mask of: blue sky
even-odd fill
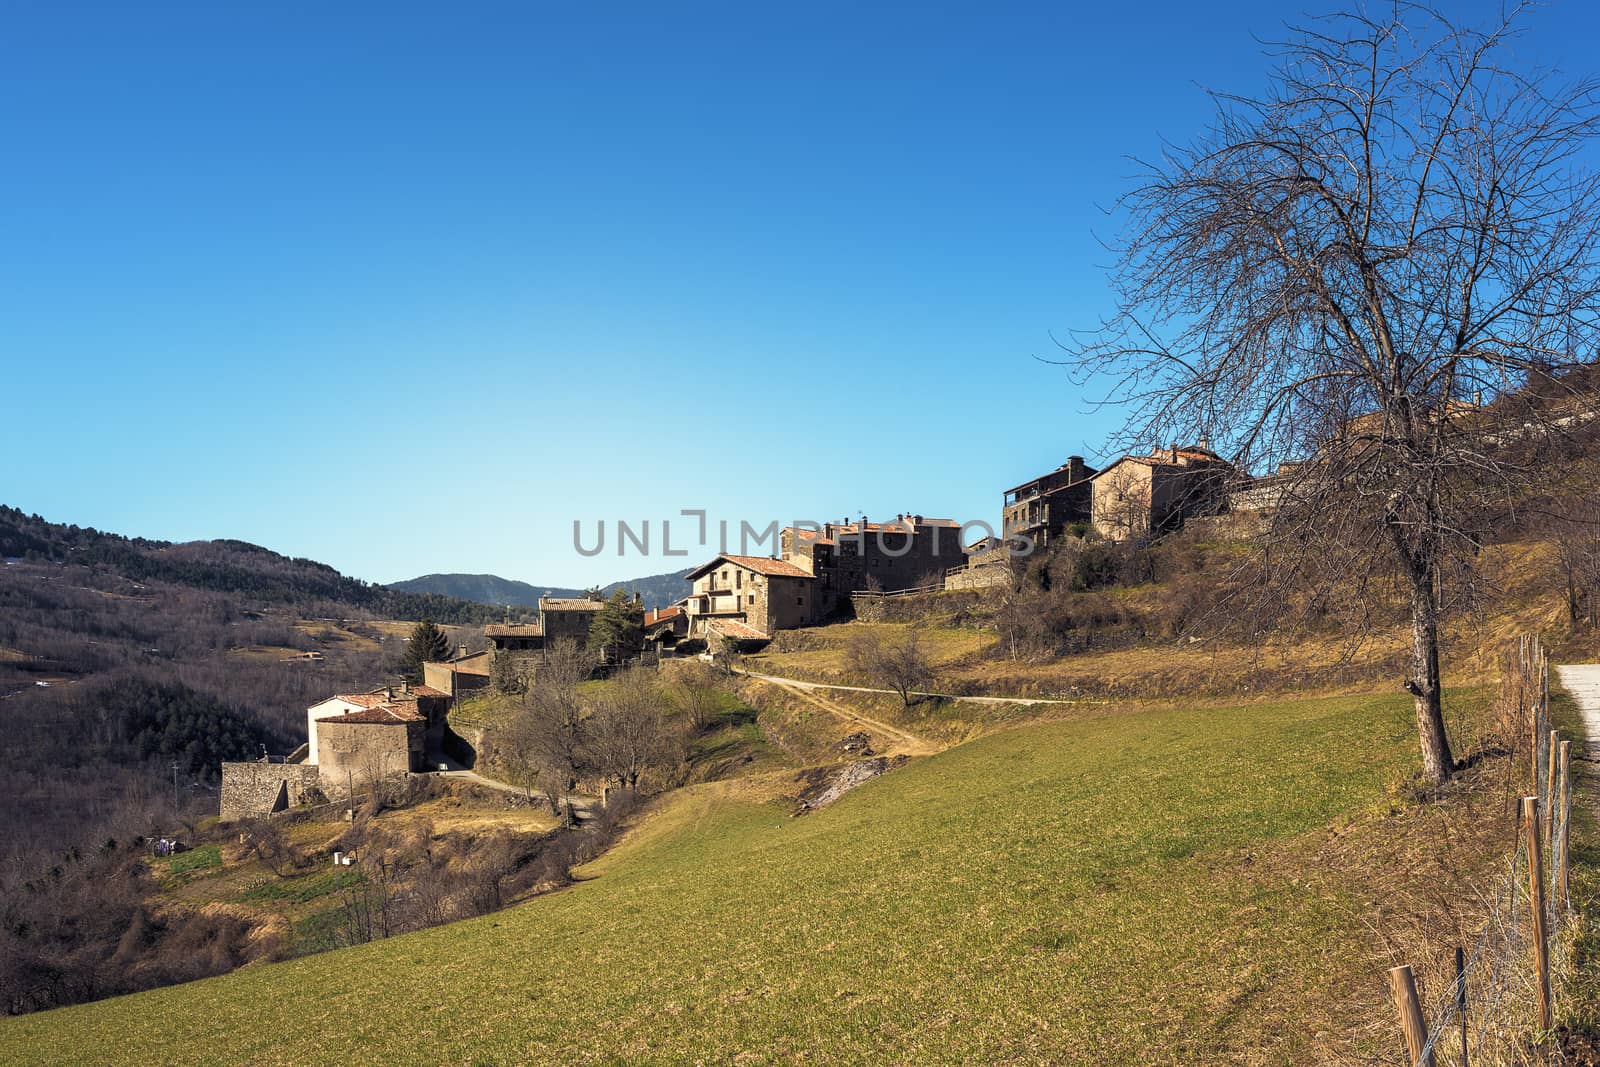
[[[967,5],[262,4],[114,5],[0,3],[0,396],[0,501],[62,521],[172,540],[235,536],[384,582],[432,571],[487,571],[548,584],[585,584],[665,570],[683,561],[574,552],[572,522],[654,521],[694,507],[737,523],[910,512],[997,521],[1001,490],[1080,452],[1094,457],[1118,421],[1048,365],[1052,334],[1092,324],[1107,307],[1104,207],[1128,186],[1129,158],[1190,135],[1209,110],[1196,84],[1255,91],[1268,68],[1258,43],[1298,9],[1277,4]],[[1581,68],[1600,19],[1570,1],[1535,15],[1529,52]]]

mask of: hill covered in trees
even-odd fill
[[[440,596],[468,600],[487,605],[535,606],[539,597],[575,597],[585,595],[582,589],[537,585],[489,574],[440,573],[427,575],[390,584],[388,588],[411,594]],[[686,569],[607,584],[598,590],[604,598],[619,590],[631,594],[638,593],[649,607],[665,607],[687,595],[690,590]]]
[[[386,618],[422,619],[461,624],[491,622],[499,614],[484,603],[430,591],[406,591],[346,576],[326,564],[303,558],[290,558],[257,545],[228,539],[175,544],[52,522],[0,504],[0,556],[34,562],[53,562],[109,571],[136,582],[154,581],[247,597],[262,602],[308,607],[320,604],[319,613],[337,613],[337,606],[361,609]]]

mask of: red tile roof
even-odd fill
[[[524,637],[543,636],[542,627],[537,623],[523,623],[521,624],[492,624],[485,627],[485,637]]]
[[[604,601],[581,598],[569,598],[539,597],[538,606],[541,612],[548,611],[597,612],[605,607]]]
[[[391,725],[426,721],[425,717],[407,709],[387,704],[340,716],[338,715],[320,718],[316,721],[320,723],[335,723]]]
[[[726,619],[713,619],[707,624],[708,628],[727,637],[742,640],[770,640],[770,636],[765,633],[736,620]]]
[[[677,617],[683,613],[683,607],[674,606],[648,612],[644,617],[644,623],[646,627],[653,626],[660,622]]]
[[[338,699],[368,709],[379,707],[386,703],[388,699],[384,691],[380,690],[374,693],[362,694],[336,694],[332,699]]]
[[[419,697],[432,698],[446,698],[450,695],[448,693],[426,685],[419,685],[411,685],[410,693]]]
[[[694,570],[687,577],[692,579],[715,567],[719,561],[725,560],[737,566],[765,575],[788,577],[812,578],[811,573],[788,561],[768,558],[723,554]]]

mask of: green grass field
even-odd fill
[[[262,1063],[1068,1063],[1319,1062],[1348,1047],[1349,996],[1383,997],[1356,881],[1316,856],[1315,842],[1384,818],[1415,756],[1407,699],[1348,697],[1303,702],[1117,715],[1010,729],[911,764],[804,818],[790,819],[786,805],[742,800],[736,783],[711,783],[674,794],[576,887],[482,919],[205,981],[0,1023],[0,1063]]]

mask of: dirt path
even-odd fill
[[[815,707],[852,725],[863,727],[882,736],[888,743],[889,755],[902,754],[915,756],[930,755],[941,750],[938,745],[884,722],[863,716],[853,709],[828,698],[816,690],[826,687],[773,676],[742,672],[752,678],[773,684]]]
[[[1584,755],[1588,760],[1600,762],[1600,664],[1557,666],[1556,671],[1561,684],[1573,697],[1580,710],[1587,736]]]
[[[527,797],[527,792],[522,788],[488,778],[468,769],[451,769],[453,770],[429,772],[437,777],[455,780],[467,781],[494,790],[521,797]],[[574,796],[569,799],[576,810],[590,810],[599,803],[593,798]],[[543,793],[534,792],[533,799],[537,802],[545,802]]]
[[[1076,704],[1082,702],[1056,698],[990,696],[976,696],[914,691],[910,694],[915,697],[995,705],[1011,705],[1030,706],[1046,704]],[[818,683],[778,676],[763,674],[747,670],[735,670],[740,673],[752,678],[812,692],[819,690],[831,690],[877,694],[899,695],[895,690],[834,684]]]

